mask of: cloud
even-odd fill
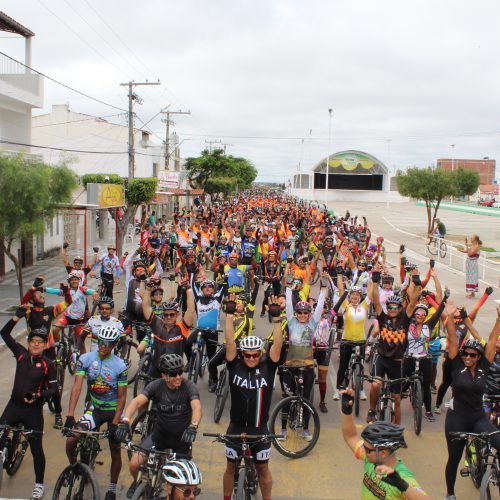
[[[126,107],[126,90],[118,85],[128,80],[161,79],[161,87],[137,89],[145,103],[136,110],[145,122],[169,102],[173,109],[190,109],[193,115],[176,118],[176,129],[183,142],[183,156],[197,155],[209,139],[220,138],[232,154],[248,157],[258,167],[261,179],[278,180],[295,172],[299,163],[303,172],[328,154],[328,108],[333,108],[331,152],[347,149],[367,150],[394,168],[432,164],[438,157],[454,155],[458,157],[498,157],[500,128],[499,55],[500,35],[496,27],[500,6],[496,1],[483,1],[473,6],[464,0],[405,2],[394,0],[353,0],[349,2],[333,0],[226,0],[169,2],[154,0],[146,2],[81,0],[5,0],[1,9],[35,32],[33,64],[36,68],[76,88],[121,107]],[[73,110],[103,116],[114,111],[46,82],[46,104],[69,102]],[[2,50],[22,59],[22,41],[0,39]],[[160,138],[165,132],[159,117],[149,124]],[[109,29],[94,12],[98,12],[113,29]],[[45,9],[53,10],[70,28]],[[114,30],[133,53],[113,34]]]

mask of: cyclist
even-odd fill
[[[253,275],[254,271],[252,265],[248,265],[238,264],[239,258],[239,254],[233,251],[229,256],[228,263],[224,266],[224,271],[227,277],[228,288],[227,289],[228,292],[237,294],[242,293],[245,289],[245,285],[246,273],[250,274],[248,279],[253,280]]]
[[[356,459],[364,461],[364,470],[361,496],[362,500],[377,499],[392,499],[421,500],[430,498],[421,488],[413,474],[396,454],[397,449],[405,445],[403,433],[404,429],[398,425],[384,422],[377,422],[367,426],[359,436],[352,414],[354,393],[352,389],[342,390],[342,432],[345,442],[353,452]]]
[[[348,297],[342,304],[338,314],[344,318],[344,328],[342,334],[342,340],[350,342],[354,342],[361,343],[365,341],[365,325],[368,319],[368,313],[371,301],[369,293],[363,301],[363,290],[360,286],[352,285],[349,291]],[[352,353],[355,349],[353,345],[349,343],[345,343],[340,346],[340,351],[339,366],[337,374],[337,384],[333,397],[334,401],[339,399],[339,389],[343,386],[346,373]],[[344,278],[343,274],[337,274],[337,283],[340,295],[345,292]],[[364,343],[360,348],[362,360],[364,359],[365,351]],[[365,390],[361,390],[360,399],[366,400]]]
[[[234,313],[233,326],[235,333],[235,340],[237,344],[244,338],[251,334],[253,327],[253,320],[255,308],[255,301],[259,288],[259,284],[257,281],[250,300],[247,304],[240,298],[236,299],[236,308]],[[210,360],[208,364],[208,368],[210,376],[209,387],[209,392],[213,393],[216,389],[218,381],[218,366],[224,363],[226,355],[226,348],[224,344],[213,356],[209,356]]]
[[[77,429],[92,430],[99,429],[102,424],[108,422],[109,440],[109,445],[111,456],[110,483],[104,500],[114,500],[116,496],[116,487],[122,464],[120,448],[120,442],[115,439],[114,433],[122,415],[125,405],[128,382],[127,366],[125,362],[113,353],[115,347],[122,333],[115,327],[111,325],[106,325],[101,328],[98,334],[98,350],[84,354],[79,358],[75,374],[75,380],[70,396],[67,415],[64,427],[68,429]],[[74,416],[75,410],[82,391],[84,378],[86,377],[91,404],[86,410],[83,416],[76,422]],[[77,460],[75,454],[79,437],[78,434],[67,437],[66,452],[70,464]]]
[[[167,492],[169,496],[166,500],[192,500],[201,494],[201,490],[200,486],[202,481],[202,476],[201,472],[195,463],[189,460],[181,459],[169,461],[163,468],[163,476],[167,483]]]
[[[93,267],[96,268],[100,263],[101,267],[100,274],[102,281],[105,286],[105,295],[113,299],[113,289],[115,281],[115,274],[116,276],[116,284],[118,284],[121,270],[120,263],[118,258],[115,253],[116,249],[114,245],[111,244],[107,246],[107,253],[103,253],[100,257],[97,258]]]
[[[140,407],[147,406],[150,399],[154,402],[157,416],[152,434],[145,438],[140,446],[149,450],[154,446],[156,450],[163,451],[171,448],[173,452],[186,458],[190,458],[192,444],[196,437],[198,427],[202,417],[202,408],[199,392],[196,384],[183,378],[183,358],[176,354],[163,354],[159,360],[158,368],[161,374],[161,378],[151,382],[145,387],[144,391],[131,401],[125,411],[124,417],[116,433],[118,439],[125,441],[130,434],[130,423]],[[134,480],[127,493],[127,497],[131,498],[137,486],[136,480],[140,467],[148,459],[145,455],[134,452],[130,461],[129,468]]]
[[[79,273],[81,284],[85,285],[87,280],[87,276],[91,271],[92,268],[95,264],[97,257],[98,248],[94,246],[94,257],[92,263],[84,267],[83,266],[83,258],[79,255],[75,256],[73,260],[73,265],[70,264],[67,254],[67,248],[69,247],[69,243],[66,241],[63,245],[62,255],[65,268],[66,268],[67,273],[75,272]]]
[[[79,353],[82,354],[86,353],[85,340],[90,333],[91,337],[90,346],[90,351],[98,351],[98,333],[103,326],[111,325],[117,328],[123,336],[124,327],[120,320],[112,316],[114,305],[114,301],[107,296],[103,296],[98,301],[99,314],[92,317],[88,320],[77,340],[75,354]]]
[[[28,335],[28,349],[14,340],[11,335],[12,330],[20,319],[26,315],[26,308],[21,306],[16,309],[15,314],[5,325],[0,332],[0,336],[16,358],[16,368],[11,396],[0,418],[0,424],[5,424],[13,426],[21,424],[27,429],[36,431],[36,433],[28,435],[28,439],[33,459],[35,478],[35,483],[31,499],[41,499],[44,494],[44,477],[46,461],[42,443],[44,420],[42,412],[44,401],[57,393],[56,369],[54,363],[43,354],[47,345],[48,337],[47,331],[44,327],[32,329]]]
[[[449,433],[456,432],[472,432],[476,433],[491,432],[497,430],[485,415],[483,407],[483,396],[485,391],[487,372],[495,357],[497,340],[500,333],[500,306],[497,306],[497,317],[485,347],[475,339],[470,339],[460,346],[457,340],[455,323],[449,320],[446,326],[448,334],[448,356],[451,362],[452,386],[453,396],[446,416],[445,431],[448,449],[448,460],[446,465],[445,474],[447,489],[447,500],[455,499],[455,484],[457,471],[465,445],[465,441],[456,439]],[[448,316],[452,318],[456,310],[454,302],[449,299],[446,309]],[[496,435],[491,438],[493,446],[500,452],[500,435]]]
[[[155,284],[151,290],[151,306],[155,315],[160,316],[163,314],[163,299],[164,291],[162,287],[156,284]]]
[[[420,282],[417,275],[411,285],[410,302],[404,310],[402,299],[396,295],[390,296],[387,300],[387,314],[383,310],[379,298],[379,286],[381,265],[377,263],[372,273],[373,286],[372,291],[372,298],[379,326],[379,333],[374,332],[372,336],[377,334],[380,338],[377,347],[378,355],[375,366],[375,375],[379,377],[386,377],[390,380],[402,378],[402,363],[407,341],[407,332],[410,321],[421,290]],[[367,417],[367,422],[371,424],[376,418],[376,407],[381,385],[378,381],[371,384],[370,397],[370,407]],[[401,420],[401,384],[393,384],[391,388],[395,401],[395,423],[399,424]]]
[[[277,254],[273,249],[268,252],[266,259],[265,257],[262,264],[263,270],[263,276],[265,281],[264,290],[264,297],[262,303],[262,308],[260,316],[264,317],[265,313],[265,309],[268,303],[269,295],[279,295],[281,289],[280,274],[280,266],[277,260]]]
[[[269,313],[272,318],[274,329],[274,341],[267,356],[262,353],[263,342],[259,337],[251,336],[244,338],[240,343],[238,351],[234,335],[234,313],[236,309],[235,295],[231,294],[226,302],[226,326],[225,330],[226,346],[226,356],[231,396],[230,423],[226,433],[231,434],[240,434],[244,432],[251,435],[264,435],[268,433],[267,425],[273,390],[273,383],[283,343],[280,314],[280,307],[276,297],[270,297]],[[261,443],[250,447],[255,463],[263,500],[271,500],[272,478],[268,463],[270,455],[270,443]],[[235,472],[235,462],[241,451],[241,447],[237,446],[234,448],[226,447],[226,453],[227,463],[223,478],[223,500],[230,500],[233,491]]]

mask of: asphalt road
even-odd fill
[[[340,419],[339,404],[331,399],[335,367],[338,363],[338,354],[334,354],[330,371],[327,399],[329,414],[321,414],[321,432],[318,444],[307,457],[296,460],[285,458],[273,449],[271,461],[271,468],[274,478],[273,499],[355,499],[360,497],[362,464],[356,461],[342,439],[339,425]],[[445,497],[444,468],[447,457],[443,428],[445,417],[444,411],[433,424],[424,420],[422,433],[417,438],[413,431],[411,407],[406,399],[403,403],[403,424],[406,428],[407,450],[401,450],[399,454],[415,474],[424,489],[434,498]],[[214,396],[207,391],[207,377],[199,382],[204,414],[199,434],[194,446],[194,458],[203,472],[203,494],[201,498],[212,499],[221,499],[221,484],[225,461],[223,446],[201,436],[201,432],[224,432],[228,423],[228,406],[226,408],[220,424],[214,424],[212,419]],[[50,498],[57,477],[66,464],[64,445],[65,441],[59,432],[52,428],[53,416],[45,409],[46,422],[44,444],[47,459],[46,476],[47,493],[45,498]],[[31,456],[29,451],[21,468],[14,478],[5,477],[0,494],[2,498],[29,498],[34,482]],[[9,397],[15,363],[9,351],[1,351],[0,356],[0,407],[4,407]],[[404,237],[383,221],[376,211],[370,207],[372,229],[399,243],[405,241],[409,247],[418,250],[418,243]],[[463,276],[442,268],[440,272],[442,281],[450,286],[458,303],[465,301]],[[500,298],[497,290],[476,320],[480,331],[485,337],[491,327],[494,316],[494,299]],[[478,492],[472,485],[470,479],[458,477],[456,493],[459,499],[479,498]],[[100,457],[104,462],[104,466],[97,466],[97,477],[104,493],[108,484],[109,462],[107,443],[103,443],[104,451]],[[126,454],[123,453],[124,464],[119,483],[119,498],[125,498],[125,492],[131,481],[128,472]],[[256,334],[266,337],[271,328],[267,321],[258,317],[262,291],[257,302]],[[68,374],[62,408],[67,408],[71,379]],[[364,426],[364,420],[368,407],[366,402],[362,402],[362,412],[357,422],[360,429]],[[397,250],[388,245],[388,261],[394,263],[397,258]],[[474,224],[482,224],[491,231],[490,218],[473,215],[481,219]],[[275,390],[273,405],[280,399],[280,391]],[[116,296],[118,307],[123,302],[122,292]],[[408,224],[412,224],[414,214],[410,211],[408,215]],[[360,214],[367,206],[356,206]],[[317,392],[315,401],[320,400]],[[129,389],[130,399],[133,392]]]

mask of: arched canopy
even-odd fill
[[[313,167],[313,172],[325,174],[327,161],[329,166],[328,174],[381,174],[388,175],[388,168],[379,160],[373,156],[364,152],[353,150],[338,152],[326,157]]]

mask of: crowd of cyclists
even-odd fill
[[[455,499],[455,481],[466,442],[453,433],[489,433],[498,429],[492,422],[500,392],[500,307],[489,337],[484,341],[472,322],[493,291],[489,287],[470,311],[455,303],[449,289],[442,286],[432,259],[424,270],[406,260],[404,244],[400,248],[398,268],[387,264],[383,236],[373,236],[366,217],[335,214],[315,203],[301,201],[279,192],[252,190],[211,205],[198,199],[191,209],[176,210],[171,220],[150,218],[143,226],[137,250],[119,259],[112,244],[100,256],[98,247],[88,267],[79,255],[70,262],[65,242],[62,255],[69,276],[59,287],[48,287],[43,277],[37,277],[11,319],[3,327],[0,334],[17,361],[12,394],[0,420],[0,430],[19,425],[34,431],[28,438],[35,470],[34,500],[44,497],[43,405],[50,400],[55,416],[55,426],[65,432],[68,463],[76,464],[80,437],[107,424],[111,466],[105,500],[115,499],[122,465],[122,445],[131,442],[133,422],[140,413],[155,407],[155,421],[137,449],[129,454],[128,468],[133,479],[126,497],[140,499],[141,471],[148,459],[147,449],[175,453],[163,465],[164,499],[196,498],[202,491],[202,473],[193,459],[193,449],[204,410],[197,383],[184,375],[191,370],[200,341],[206,348],[209,393],[216,391],[223,365],[227,369],[231,402],[226,435],[235,437],[226,446],[227,465],[222,479],[224,500],[231,499],[248,436],[262,499],[271,499],[272,477],[269,465],[272,441],[286,441],[291,429],[286,425],[291,403],[284,404],[277,436],[268,426],[273,394],[280,391],[284,399],[298,393],[298,369],[303,396],[312,402],[316,383],[319,391],[318,411],[327,413],[327,381],[333,353],[339,359],[333,399],[340,401],[342,435],[357,459],[365,461],[361,498],[429,498],[406,465],[396,455],[398,448],[406,446],[401,420],[401,401],[410,394],[415,402],[412,383],[417,365],[422,393],[417,403],[428,422],[435,422],[435,413],[441,413],[447,388],[453,389],[445,423],[448,458],[445,471],[446,499]],[[152,356],[147,369],[148,384],[130,401],[126,400],[131,368],[124,340],[135,335],[137,357]],[[72,336],[74,377],[67,407],[62,406],[56,351],[65,336]],[[352,413],[360,401],[368,399],[367,427],[359,435]],[[28,328],[27,348],[13,338],[11,331],[24,317]],[[306,410],[301,436],[305,443],[313,441],[312,410]],[[255,334],[255,309],[270,325],[267,339]],[[124,282],[124,310],[115,312],[114,285]],[[394,404],[388,419],[383,417],[380,402],[386,392]],[[45,304],[45,294],[59,295],[62,301],[51,307]],[[356,360],[366,366],[359,379],[351,377]],[[86,393],[84,413],[78,419],[76,413],[83,389]],[[89,275],[102,279],[98,290],[87,287]],[[495,449],[500,446],[500,434],[490,437]],[[363,389],[363,381],[370,382],[368,396]],[[437,388],[439,366],[443,371]]]

